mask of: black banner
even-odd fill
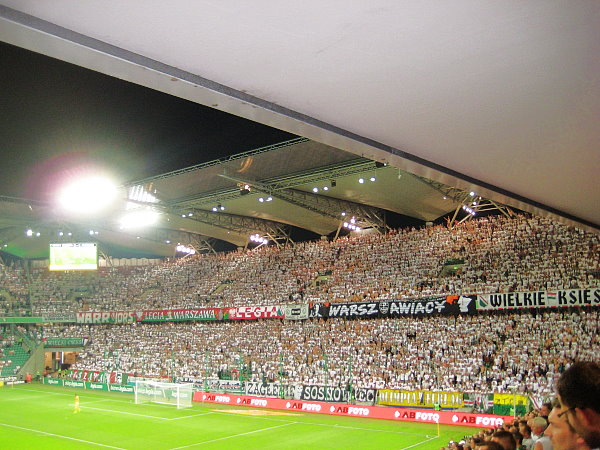
[[[346,388],[336,387],[328,387],[322,386],[311,385],[307,386],[302,386],[300,400],[317,401],[342,402],[346,403],[349,399],[349,393]]]
[[[359,402],[363,402],[374,403],[377,397],[377,390],[375,389],[359,388],[354,390],[353,395],[354,393],[354,399]]]
[[[433,315],[437,314],[446,315],[471,314],[476,312],[476,305],[475,296],[446,296],[422,300],[410,300],[404,301],[396,300],[373,302],[351,303],[335,303],[324,305],[314,305],[311,309],[311,313],[316,312],[310,317],[337,318],[367,318],[416,316]],[[326,306],[328,309],[317,309],[318,306]],[[317,311],[321,315],[316,315]]]
[[[282,394],[284,398],[293,398],[295,390],[295,386],[291,385],[280,385],[272,383],[246,382],[245,385],[245,395],[264,397],[279,398]]]
[[[329,315],[329,308],[330,304],[328,303],[324,303],[326,304],[310,304],[309,307],[309,317],[312,318],[327,318]]]

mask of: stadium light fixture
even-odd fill
[[[192,255],[196,253],[196,250],[190,247],[180,244],[178,244],[176,248],[176,251],[182,253],[184,253],[188,255]]]
[[[31,229],[27,229],[26,232],[26,236],[28,237],[32,237],[33,235],[33,230]]]
[[[329,189],[329,187],[328,186],[324,186],[323,189],[324,191],[328,191]]]
[[[362,177],[358,179],[358,181],[360,184],[364,184],[365,181],[364,178],[363,179]]]
[[[250,241],[255,242],[261,244],[266,244],[269,242],[268,239],[264,238],[257,233],[255,234],[254,234],[249,237]]]
[[[376,181],[376,177],[372,176],[371,175],[370,180],[371,182],[375,182]]]
[[[316,193],[319,191],[319,188],[317,187],[313,187],[312,190],[315,194]]]
[[[58,191],[58,205],[65,211],[75,214],[91,214],[99,212],[111,205],[117,196],[117,187],[112,181],[105,177],[99,176],[88,176],[75,179]]]

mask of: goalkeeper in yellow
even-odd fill
[[[80,400],[79,395],[75,395],[74,402],[74,409],[73,413],[76,414],[80,413]]]

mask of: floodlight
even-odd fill
[[[26,232],[26,236],[31,237],[33,236],[33,230],[29,229],[27,229]]]
[[[358,181],[360,184],[364,184],[365,181],[364,178],[359,178]]]
[[[317,193],[319,191],[318,187],[313,187],[312,191],[315,193]]]
[[[59,205],[65,210],[73,213],[88,214],[101,211],[112,203],[116,197],[117,189],[115,185],[109,179],[99,176],[89,176],[73,180],[59,191],[58,200]]]

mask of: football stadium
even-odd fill
[[[6,109],[0,120],[3,173],[0,182],[0,449],[124,448],[128,449],[246,448],[251,449],[338,449],[581,450],[600,448],[600,204],[598,178],[600,89],[598,71],[600,4],[524,1],[498,8],[494,2],[349,2],[342,5],[310,1],[297,5],[196,2],[57,2],[50,8],[41,2],[0,0],[0,57]]]

